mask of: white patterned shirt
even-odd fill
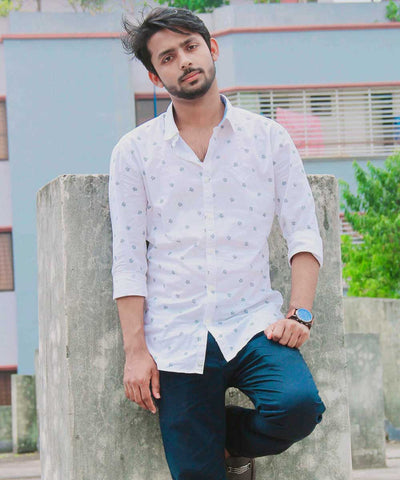
[[[227,362],[231,360],[252,337],[282,316],[282,295],[271,289],[269,270],[269,253],[267,239],[276,213],[288,245],[288,259],[298,252],[311,252],[322,266],[322,244],[315,214],[314,201],[299,154],[285,129],[272,120],[232,106],[226,97],[220,96],[225,105],[225,114],[219,125],[214,128],[204,161],[200,161],[181,137],[174,121],[172,103],[165,113],[136,128],[122,137],[112,152],[109,182],[109,197],[113,236],[113,298],[134,295],[145,296],[144,325],[146,344],[160,370],[191,373],[203,373],[208,331],[214,336]]]

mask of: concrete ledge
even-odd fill
[[[0,453],[11,452],[13,448],[12,435],[12,417],[11,406],[0,406]]]
[[[383,384],[381,355],[378,334],[345,334],[345,342],[348,365],[348,379],[350,414],[352,450],[352,464],[354,469],[386,467],[384,420]]]
[[[14,374],[12,377],[12,427],[13,449],[14,453],[24,453],[36,451],[37,439],[38,435],[37,428],[36,398],[35,387],[35,376]]]
[[[166,480],[170,478],[163,452],[157,418],[125,399],[122,381],[124,358],[121,334],[116,306],[112,299],[111,258],[111,229],[108,204],[108,177],[104,175],[64,175],[55,179],[38,192],[39,335],[39,371],[42,480],[57,480],[111,479],[116,480]],[[299,480],[349,480],[351,473],[350,440],[347,389],[344,375],[345,363],[338,211],[336,180],[331,176],[311,176],[310,181],[316,200],[316,206],[326,253],[326,261],[322,270],[314,309],[317,320],[311,340],[301,351],[308,362],[327,408],[323,421],[310,436],[281,455],[258,460],[258,480],[281,480],[291,478]],[[273,284],[287,297],[290,276],[285,244],[275,226],[270,241]],[[227,392],[228,401],[243,402],[237,392]]]
[[[375,333],[379,335],[382,358],[383,376],[383,385],[386,425],[386,430],[389,440],[400,440],[400,328],[400,300],[392,299],[346,297],[344,301],[345,333]]]

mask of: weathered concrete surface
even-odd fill
[[[39,405],[40,401],[39,398],[41,394],[39,378],[38,379],[39,365],[39,353],[38,349],[35,349],[34,364],[35,362],[35,378],[36,400],[36,404],[37,424],[37,428],[38,432],[36,448],[38,452],[40,449],[40,427],[39,422],[40,418],[39,413]]]
[[[387,419],[386,429],[389,439],[394,440],[400,440],[400,326],[400,300],[390,299],[346,297],[344,301],[345,323],[345,329],[346,333],[374,333],[379,334],[382,357],[383,375],[383,384],[385,411],[386,421]]]
[[[14,453],[19,453],[32,452],[36,451],[37,439],[38,435],[37,426],[36,398],[35,387],[35,376],[31,375],[23,375],[15,374],[11,376],[12,398],[12,429],[13,449]]]
[[[352,334],[345,334],[345,343],[348,366],[348,379],[351,434],[352,461],[353,469],[385,467],[385,446],[383,384],[381,355],[378,334]]]
[[[12,452],[12,417],[11,406],[6,405],[4,406],[0,406],[0,453],[7,452]]]
[[[157,417],[142,410],[125,398],[122,382],[124,355],[116,306],[112,299],[111,258],[111,229],[108,205],[108,177],[103,175],[63,175],[41,188],[38,195],[39,327],[39,381],[42,391],[40,403],[42,480],[142,480],[146,478],[165,480],[170,478],[161,443]],[[302,350],[310,366],[327,409],[323,421],[308,438],[292,447],[282,455],[258,460],[258,480],[285,480],[290,477],[299,480],[348,480],[351,474],[350,433],[345,366],[338,209],[336,180],[330,176],[311,176],[310,181],[314,192],[326,255],[325,265],[322,270],[314,310],[317,318],[310,342]],[[285,246],[278,233],[274,232],[271,237],[271,259],[274,266],[272,273],[274,285],[287,295],[290,275]]]

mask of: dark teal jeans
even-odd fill
[[[255,457],[278,454],[310,434],[321,420],[325,407],[320,398],[311,374],[299,350],[284,346],[266,338],[265,333],[259,332],[230,362],[226,361],[212,335],[208,335],[205,369],[203,374],[191,374],[160,371],[161,399],[157,401],[161,430],[167,461],[174,480],[225,480],[224,447],[234,456]],[[255,409],[236,407],[225,408],[225,390],[231,386],[236,387],[246,394],[254,404]]]

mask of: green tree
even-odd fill
[[[390,0],[386,7],[386,18],[387,18],[391,21],[395,21],[400,22],[400,4],[398,5],[392,0]]]
[[[346,220],[352,225],[353,229],[362,235],[364,241],[360,244],[353,244],[350,236],[342,235],[342,259],[344,264],[343,273],[344,278],[349,282],[349,289],[348,294],[352,296],[394,298],[400,298],[400,151],[386,159],[383,168],[374,167],[369,161],[367,165],[367,170],[363,170],[355,161],[353,165],[357,184],[357,195],[352,194],[347,183],[341,180],[342,192],[344,201],[342,205]]]
[[[80,9],[84,12],[96,13],[100,13],[102,11],[107,0],[68,0],[69,3],[76,12]]]
[[[229,5],[229,0],[156,0],[160,5],[166,4],[171,7],[181,8],[185,8],[194,12],[201,13],[211,13],[214,9],[224,5]]]
[[[22,4],[22,0],[0,0],[0,17],[4,17],[8,16],[9,13],[14,10],[19,10]]]

